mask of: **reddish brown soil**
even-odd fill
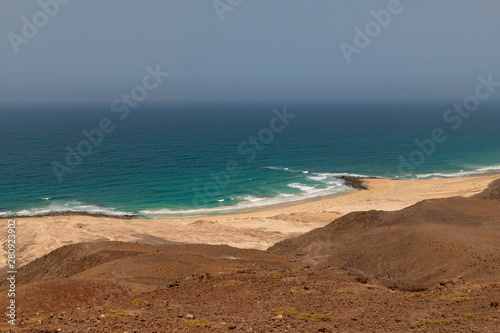
[[[399,211],[392,212],[374,211],[352,213],[338,219],[323,228],[319,228],[298,237],[280,242],[269,250],[297,260],[303,264],[330,265],[336,267],[344,267],[350,271],[364,276],[387,280],[388,285],[400,285],[406,288],[425,288],[430,287],[444,280],[459,278],[476,283],[493,283],[500,282],[500,206],[499,202],[455,197],[457,198],[426,200]]]
[[[485,190],[479,194],[473,196],[473,198],[485,200],[498,201],[500,201],[500,180],[496,180]]]

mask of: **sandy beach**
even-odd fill
[[[310,202],[302,202],[289,206],[270,207],[269,209],[240,214],[178,218],[168,218],[155,220],[137,219],[130,220],[104,217],[80,216],[51,216],[31,218],[16,218],[18,267],[44,255],[55,249],[65,245],[83,242],[108,240],[157,244],[172,242],[220,245],[224,244],[241,248],[250,248],[263,250],[282,240],[303,234],[313,229],[324,226],[337,218],[353,211],[378,210],[394,211],[404,208],[425,199],[459,196],[469,197],[482,191],[493,181],[500,178],[500,174],[486,174],[472,177],[422,180],[367,179],[366,184],[370,190],[352,191],[345,195],[326,198]],[[2,219],[1,231],[6,233],[7,219]],[[3,255],[5,255],[5,240],[2,244]]]

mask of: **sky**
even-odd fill
[[[491,74],[500,82],[500,21],[498,17],[500,2],[496,0],[399,0],[353,0],[167,0],[47,0],[33,1],[1,0],[0,5],[0,103],[76,102],[111,101],[141,85],[148,72],[147,67],[169,73],[156,88],[147,91],[148,101],[330,100],[387,99],[391,100],[424,99],[428,100],[464,98],[474,92],[480,75],[485,77]],[[363,43],[355,45],[356,27],[360,29],[365,38],[358,37]],[[377,24],[371,11],[382,13]],[[34,25],[38,32],[29,31],[28,25]],[[367,25],[372,29],[368,36],[365,29]],[[347,58],[346,47],[352,52]]]

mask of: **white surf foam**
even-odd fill
[[[298,183],[291,183],[293,184],[288,184],[289,187],[298,189],[308,194],[312,194],[330,190],[331,189],[334,187],[332,186],[325,188],[319,188],[314,186],[310,186]]]
[[[298,194],[284,193],[280,192],[276,196],[270,197],[259,197],[248,195],[242,198],[244,200],[236,205],[185,210],[173,210],[166,208],[155,210],[147,210],[141,211],[142,214],[154,218],[160,218],[163,216],[197,216],[211,214],[220,214],[239,211],[243,210],[259,208],[267,206],[292,202],[339,193],[348,190],[349,188],[343,185],[335,186],[329,186],[325,188],[319,188],[298,183],[291,183],[289,187],[298,189],[302,192]]]
[[[63,214],[74,213],[97,215],[101,215],[113,217],[125,217],[136,216],[137,214],[130,212],[124,212],[118,211],[114,208],[107,208],[94,205],[90,205],[75,201],[65,202],[53,203],[46,206],[29,209],[25,209],[15,212],[12,211],[0,212],[0,217],[32,217]]]
[[[279,196],[282,197],[293,197],[294,195],[295,194],[285,193],[279,193]]]
[[[243,198],[247,201],[254,202],[256,202],[261,201],[266,199],[267,198],[257,197],[251,196],[247,196]]]
[[[427,179],[450,178],[457,178],[470,176],[474,175],[481,174],[496,172],[500,172],[500,166],[492,166],[488,167],[482,167],[474,170],[468,171],[460,170],[459,172],[449,173],[443,173],[435,172],[437,173],[420,174],[416,175],[416,179]]]

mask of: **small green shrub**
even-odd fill
[[[322,314],[303,314],[298,318],[301,320],[318,322],[327,321],[331,321],[332,319],[330,316]]]
[[[295,294],[301,294],[309,292],[307,291],[309,290],[301,289],[295,289],[290,291],[292,292],[290,293]]]
[[[199,319],[187,320],[182,323],[182,325],[190,327],[210,327],[214,324],[213,323],[206,319],[201,318]]]
[[[347,294],[353,294],[356,292],[351,288],[343,288],[339,290],[339,292]]]
[[[144,299],[143,299],[138,298],[134,300],[130,303],[132,304],[136,304],[144,302]]]
[[[466,294],[462,293],[453,293],[455,294],[444,295],[440,295],[439,298],[440,300],[444,300],[452,302],[459,302],[468,301],[469,299],[469,298]]]
[[[414,325],[418,327],[427,326],[439,326],[448,325],[452,322],[446,320],[442,320],[433,322],[425,318],[418,318],[414,323]]]

